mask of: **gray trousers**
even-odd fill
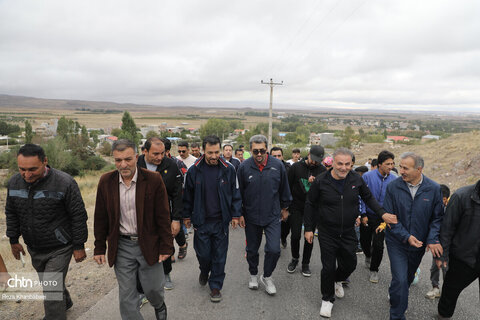
[[[164,302],[164,284],[165,280],[162,263],[157,263],[151,266],[146,263],[137,241],[134,241],[120,237],[119,239],[116,260],[114,267],[119,287],[119,295],[120,313],[123,320],[130,320],[143,319],[140,310],[139,292],[137,290],[137,275],[146,296],[152,306],[156,309],[160,308]]]
[[[41,281],[48,281],[55,280],[63,287],[56,288],[50,287],[55,291],[51,292],[43,290],[46,297],[44,301],[45,320],[66,320],[66,307],[67,301],[71,302],[70,294],[65,287],[65,279],[73,252],[73,247],[70,245],[50,252],[37,252],[27,247],[28,250],[31,256],[33,266],[37,272]],[[58,292],[62,292],[63,289],[63,299],[59,300],[58,297]]]
[[[439,284],[440,270],[437,266],[435,260],[435,258],[432,258],[432,263],[430,271],[431,273],[430,278],[432,285],[432,287],[439,287]],[[442,266],[441,268],[442,270],[443,279],[445,279],[445,276],[448,269],[448,266],[447,268]]]

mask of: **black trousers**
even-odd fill
[[[332,302],[335,300],[334,295],[335,290],[334,288],[335,282],[343,281],[347,279],[356,268],[357,260],[356,254],[357,242],[355,231],[353,225],[351,231],[342,235],[342,237],[329,235],[326,230],[319,228],[318,237],[320,246],[322,267],[321,276],[321,286],[322,300]]]
[[[300,242],[302,238],[304,239],[302,232],[303,217],[303,213],[299,211],[292,210],[289,219],[291,231],[291,250],[292,258],[298,260],[299,258]],[[304,246],[302,258],[302,265],[308,265],[310,262],[313,246],[313,242],[311,244],[304,240]]]
[[[458,298],[461,292],[480,276],[480,262],[478,259],[475,268],[472,268],[463,262],[450,256],[449,266],[443,284],[441,297],[438,306],[438,312],[441,316],[449,318],[453,316]]]
[[[291,229],[290,222],[290,215],[286,221],[281,221],[281,240],[282,242],[286,242],[287,237],[290,232],[290,227]]]
[[[378,272],[383,256],[384,248],[385,231],[377,233],[375,231],[382,221],[380,219],[370,218],[369,216],[368,226],[360,225],[360,243],[363,251],[366,257],[371,258],[370,271],[374,271]]]

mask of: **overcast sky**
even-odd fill
[[[284,81],[284,85],[274,88],[274,106],[306,108],[304,107],[381,108],[408,110],[422,109],[480,111],[480,0],[297,0],[255,1],[196,0],[76,1],[0,0],[0,93],[48,98],[79,99],[169,105],[268,107],[269,86],[260,84],[260,80]]]

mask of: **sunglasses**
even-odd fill
[[[254,155],[258,155],[259,154],[264,155],[266,153],[266,149],[253,149],[252,152]]]
[[[178,150],[179,153],[185,153],[188,151],[184,150]]]

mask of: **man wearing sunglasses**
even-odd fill
[[[184,141],[183,141],[178,144],[178,150],[179,156],[177,156],[177,159],[181,160],[186,166],[188,170],[194,163],[198,159],[190,154],[189,153],[189,146],[188,142]]]
[[[247,244],[247,260],[251,277],[248,285],[250,289],[254,290],[258,289],[258,271],[259,255],[258,250],[261,244],[263,231],[266,237],[264,267],[263,274],[260,279],[268,294],[273,295],[277,292],[273,282],[272,275],[280,255],[280,245],[281,229],[280,222],[288,219],[288,207],[292,201],[285,168],[281,161],[267,154],[267,138],[262,135],[253,135],[249,141],[252,157],[246,160],[240,165],[237,174],[242,200],[242,216],[240,220],[240,226],[245,228]]]

